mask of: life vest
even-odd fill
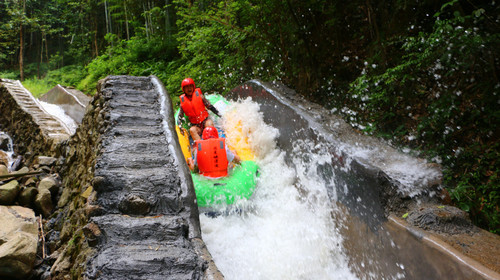
[[[209,115],[208,111],[207,111],[203,102],[201,90],[200,88],[196,88],[192,95],[191,100],[184,94],[180,96],[180,105],[184,113],[188,116],[189,120],[192,124],[198,124],[205,120]]]
[[[197,151],[197,163],[200,173],[205,176],[215,178],[226,176],[228,175],[228,161],[225,148],[225,138],[212,138],[205,140],[198,140],[195,142]]]

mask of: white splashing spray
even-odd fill
[[[299,157],[293,160],[294,168],[288,167],[285,161],[283,152],[276,148],[275,139],[278,135],[278,131],[264,123],[262,115],[259,111],[259,105],[247,98],[231,105],[225,113],[237,112],[235,121],[240,120],[243,125],[243,130],[249,137],[249,142],[256,155],[260,171],[256,190],[251,200],[245,202],[250,210],[243,213],[211,218],[204,215],[200,216],[203,238],[218,267],[227,279],[355,279],[354,274],[349,270],[346,257],[342,248],[342,238],[331,216],[331,212],[336,210],[330,201],[320,177],[305,166],[317,163],[303,162]],[[313,155],[312,161],[321,162],[329,159]]]

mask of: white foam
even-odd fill
[[[64,122],[69,129],[71,134],[74,134],[78,126],[74,120],[65,113],[65,112],[60,106],[42,101],[38,100],[38,101],[45,111],[50,114],[62,121]]]
[[[412,197],[420,194],[429,187],[429,182],[439,182],[441,177],[441,173],[439,169],[422,159],[418,159],[406,154],[397,151],[389,147],[382,149],[375,145],[369,148],[364,146],[352,147],[350,153],[355,157],[371,164],[381,169],[392,179],[398,182],[398,191],[403,194]]]
[[[348,268],[347,259],[342,250],[342,238],[331,216],[331,212],[336,210],[331,203],[324,188],[325,182],[310,169],[305,166],[310,165],[299,158],[293,161],[297,169],[286,166],[284,158],[284,154],[276,148],[275,139],[278,134],[277,130],[266,125],[259,110],[259,105],[248,99],[231,104],[225,114],[234,114],[233,121],[241,121],[244,131],[249,137],[249,142],[257,157],[260,173],[256,190],[251,200],[243,203],[249,210],[240,215],[236,214],[214,218],[209,218],[204,215],[200,216],[203,238],[218,267],[227,279],[356,279]],[[329,158],[313,155],[315,161],[323,162]]]
[[[10,168],[14,160],[13,159],[13,153],[14,155],[13,147],[13,143],[11,138],[7,133],[0,131],[0,136],[5,137],[7,137],[8,141],[7,150],[1,150],[7,155],[8,161],[8,169],[10,172]]]

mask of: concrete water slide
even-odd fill
[[[70,235],[62,242],[79,242],[80,251],[64,249],[52,269],[53,279],[62,279],[70,272],[89,279],[222,279],[202,240],[191,177],[183,160],[175,134],[171,100],[157,77],[139,77],[113,76],[101,81],[98,92],[88,106],[79,131],[70,140],[65,154],[67,166],[63,197],[73,202],[61,202],[58,206],[61,215],[68,218],[68,225],[73,231],[61,229],[61,236]],[[330,115],[318,106],[302,100],[288,89],[257,81],[250,81],[229,93],[233,99],[251,97],[259,104],[266,122],[281,130],[277,145],[291,157],[294,143],[299,139],[315,143],[329,143],[327,152],[332,156],[332,165],[317,166],[323,175],[333,177],[334,184],[325,186],[331,194],[332,200],[344,209],[341,217],[331,217],[343,222],[344,246],[351,270],[362,279],[482,279],[500,279],[498,274],[447,245],[432,234],[412,227],[400,218],[400,209],[409,210],[415,203],[412,197],[432,201],[433,197],[427,198],[439,183],[439,172],[431,165],[424,176],[406,180],[405,175],[388,168],[402,159],[391,150],[356,134],[340,119]],[[372,157],[359,157],[349,145],[369,145]],[[17,101],[18,106],[29,112],[30,108]],[[80,238],[82,226],[86,238]],[[40,122],[42,132],[46,124]],[[12,90],[8,91],[13,96],[17,93]],[[2,124],[10,122],[4,118]]]
[[[259,106],[266,123],[279,129],[278,147],[285,152],[289,162],[293,162],[293,157],[310,153],[296,143],[305,142],[311,144],[306,147],[321,147],[325,149],[319,153],[331,155],[332,163],[313,167],[326,179],[333,179],[334,184],[325,185],[333,202],[343,209],[340,213],[332,211],[332,217],[340,226],[344,240],[343,245],[349,261],[349,267],[360,279],[500,279],[500,274],[492,269],[500,270],[500,257],[498,253],[500,242],[498,236],[472,226],[456,217],[446,217],[445,211],[437,212],[437,216],[443,213],[443,220],[431,214],[418,217],[426,222],[425,226],[438,225],[433,232],[413,226],[400,217],[405,213],[417,213],[423,209],[454,209],[439,203],[441,173],[438,166],[408,156],[373,138],[359,134],[340,118],[318,105],[304,100],[293,91],[281,85],[252,80],[232,90],[228,97],[234,100],[251,97]],[[458,250],[442,237],[458,236],[452,243],[464,250]],[[474,259],[463,253],[474,250],[478,251]],[[443,222],[455,221],[459,226],[439,224]],[[472,248],[480,243],[480,247]]]
[[[84,94],[75,88],[63,86],[58,84],[53,88],[39,98],[42,101],[60,106],[68,116],[69,116],[78,124],[80,124],[82,120],[85,113],[86,107],[92,98]]]
[[[18,106],[32,117],[34,122],[38,124],[43,133],[50,138],[60,141],[68,139],[70,135],[70,131],[63,121],[60,120],[46,112],[40,104],[29,91],[24,88],[20,81],[16,80],[2,79],[0,81],[10,94],[10,96],[6,96],[3,98],[13,98]],[[9,116],[15,118],[17,116]],[[22,116],[18,116],[20,120]],[[4,115],[7,112],[3,112]]]

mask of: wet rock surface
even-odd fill
[[[184,163],[177,141],[170,131],[175,131],[170,100],[163,87],[155,77],[140,77],[110,76],[98,84],[98,92],[89,105],[81,124],[66,149],[66,168],[62,174],[64,188],[57,205],[58,209],[46,226],[58,234],[48,243],[55,251],[54,262],[50,269],[51,279],[64,279],[69,274],[76,278],[95,279],[201,279],[221,277],[201,240],[197,207],[194,201],[194,191],[187,167]]]
[[[199,225],[191,223],[189,210],[195,211],[194,198],[183,192],[187,190],[178,174],[181,167],[169,146],[173,145],[174,138],[169,139],[165,134],[163,125],[164,117],[160,113],[162,104],[159,91],[149,78],[110,77],[101,83],[101,94],[109,98],[106,105],[109,110],[109,126],[102,135],[101,153],[96,160],[94,188],[96,192],[95,199],[91,204],[98,206],[101,210],[99,216],[90,218],[89,222],[96,225],[100,234],[89,239],[97,238],[97,252],[89,261],[86,275],[91,279],[200,279],[206,269],[205,261],[198,256],[188,238],[200,236]]]
[[[440,233],[454,234],[463,233],[472,233],[475,229],[467,213],[453,206],[446,206],[436,206],[422,207],[414,211],[410,212],[407,218],[408,223],[414,226],[427,230],[429,230]]]

